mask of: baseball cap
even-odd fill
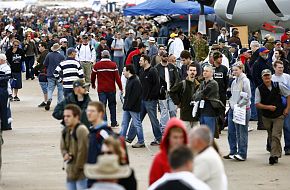
[[[103,57],[106,56],[110,56],[110,52],[107,50],[103,50],[101,53],[102,58]]]
[[[262,47],[259,49],[259,53],[269,53],[271,51],[266,48],[267,47]]]
[[[134,30],[132,29],[130,29],[129,32],[129,34],[134,34]]]
[[[66,38],[61,38],[60,41],[60,43],[64,42],[68,42]]]
[[[170,38],[173,38],[179,36],[175,33],[171,33],[170,36]]]
[[[101,36],[100,41],[105,40],[107,39],[103,37],[102,38]]]
[[[88,83],[87,85],[83,79],[79,79],[73,82],[73,88],[79,87],[83,87],[84,88],[90,85]]]
[[[272,74],[271,70],[267,69],[264,69],[261,74],[261,76],[268,75],[272,75]]]
[[[149,37],[148,43],[149,42],[155,43],[155,38],[153,37]]]
[[[71,53],[76,52],[78,51],[74,50],[76,49],[71,47],[69,48],[68,48],[66,53],[68,54],[66,55],[71,55]]]

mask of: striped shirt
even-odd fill
[[[56,68],[54,72],[54,76],[59,82],[63,82],[63,88],[66,89],[72,89],[73,87],[73,82],[76,80],[85,78],[84,77],[82,68],[79,62],[74,59],[70,58],[68,58],[68,59],[60,63]]]
[[[9,80],[11,77],[11,70],[8,64],[6,63],[2,64],[0,64],[0,88],[8,88],[8,84]]]

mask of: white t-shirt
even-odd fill
[[[274,74],[273,76],[272,74],[272,81],[274,82],[278,82],[283,84],[290,89],[290,75],[285,73],[283,73],[283,74],[279,76]]]
[[[164,67],[165,73],[165,80],[167,84],[167,91],[170,91],[170,79],[168,67]]]
[[[209,147],[201,153],[195,157],[194,162],[194,167],[193,171],[196,177],[201,180],[208,185],[211,189],[218,190],[227,190],[228,188],[227,175],[226,177],[224,166],[220,156],[213,147]]]
[[[111,45],[112,48],[121,49],[123,50],[114,50],[114,57],[123,57],[124,55],[124,45],[125,47],[124,40],[122,39],[114,39]]]

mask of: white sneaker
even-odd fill
[[[239,161],[243,161],[247,160],[240,155],[236,154],[235,156],[234,154],[234,158]]]
[[[253,129],[250,125],[248,128],[248,132],[250,132],[254,130],[254,127]]]

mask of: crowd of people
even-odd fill
[[[33,80],[37,78],[42,91],[43,101],[37,106],[49,111],[51,107],[54,89],[57,88],[57,104],[53,112],[53,117],[62,121],[61,151],[67,173],[67,189],[122,189],[133,190],[137,188],[134,172],[130,167],[126,144],[132,144],[137,135],[137,141],[132,148],[146,148],[146,138],[143,133],[143,120],[148,113],[154,138],[149,146],[160,146],[160,151],[154,158],[149,176],[149,190],[172,189],[183,186],[188,189],[227,189],[227,179],[219,152],[214,140],[224,128],[228,127],[229,154],[222,157],[244,162],[247,158],[249,121],[257,121],[257,130],[267,130],[268,134],[266,150],[270,152],[269,164],[274,165],[282,155],[281,137],[284,132],[285,155],[290,155],[290,63],[290,32],[287,28],[280,41],[267,34],[262,45],[259,32],[254,32],[249,40],[249,48],[240,41],[238,29],[233,28],[229,37],[227,27],[216,30],[218,34],[210,46],[206,35],[199,32],[187,36],[180,28],[168,28],[164,25],[159,26],[143,17],[126,18],[117,13],[82,13],[86,10],[66,9],[50,11],[44,8],[31,9],[33,16],[25,16],[24,11],[16,11],[7,10],[4,14],[0,14],[0,50],[0,104],[1,130],[11,130],[11,120],[10,101],[21,101],[19,91],[22,87],[22,75],[24,71],[26,80]],[[122,103],[122,120],[120,125],[117,120],[117,97]],[[92,101],[88,92],[94,88],[98,93],[99,102]],[[120,133],[116,134],[111,130],[120,127]],[[110,114],[106,113],[107,104]],[[164,40],[164,44],[156,43]]]

